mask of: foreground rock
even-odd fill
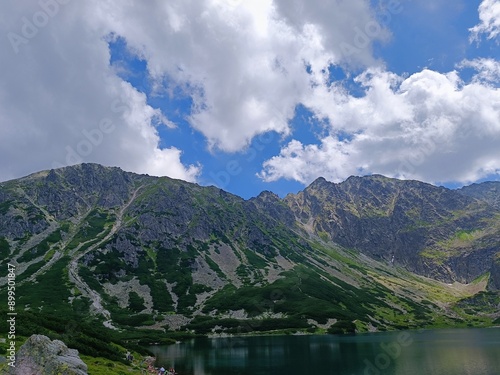
[[[16,359],[16,368],[10,368],[7,374],[12,375],[51,375],[55,374],[62,375],[87,375],[87,365],[79,358],[78,351],[74,349],[70,349],[62,342],[58,340],[51,341],[48,337],[41,335],[32,335],[20,349],[17,354]]]

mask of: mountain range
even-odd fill
[[[108,328],[119,330],[156,330],[219,334],[259,331],[357,332],[426,327],[457,326],[487,326],[498,323],[500,294],[500,182],[487,182],[453,190],[417,181],[392,179],[379,175],[352,177],[341,183],[331,183],[320,177],[301,192],[281,198],[267,190],[248,201],[213,186],[206,187],[174,179],[129,173],[117,168],[91,164],[83,164],[34,174],[0,184],[0,299],[6,300],[7,264],[16,264],[16,309],[101,322]]]

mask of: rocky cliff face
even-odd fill
[[[87,375],[87,366],[79,357],[77,350],[70,349],[62,342],[58,340],[51,341],[48,337],[41,335],[32,335],[25,343],[17,353],[15,367],[10,367],[7,373],[11,375]]]
[[[457,190],[461,194],[475,198],[486,202],[490,205],[497,209],[500,209],[500,182],[496,181],[492,181],[490,182],[478,183],[467,186]]]
[[[402,181],[375,175],[367,177],[352,177],[340,184],[329,183],[321,177],[297,195],[289,195],[285,199],[297,219],[309,232],[348,248],[356,249],[376,259],[400,265],[413,272],[448,282],[454,281],[469,282],[491,268],[492,257],[499,249],[497,245],[500,235],[497,227],[499,211],[487,202],[441,187],[437,187],[417,181]]]
[[[491,270],[490,277],[488,285],[488,289],[491,291],[500,291],[500,253],[495,256]]]

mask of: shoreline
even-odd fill
[[[302,331],[294,333],[288,333],[281,331],[268,331],[260,333],[235,334],[223,333],[220,334],[198,335],[187,340],[182,341],[178,341],[174,343],[166,344],[153,343],[144,347],[146,349],[150,347],[156,347],[178,345],[191,340],[200,339],[213,339],[236,338],[261,337],[282,336],[325,336],[344,337],[368,335],[375,335],[387,333],[410,332],[452,330],[469,330],[476,329],[480,330],[485,329],[500,329],[500,325],[491,325],[493,326],[477,327],[467,327],[469,326],[457,327],[450,326],[448,327],[428,327],[400,330],[396,329],[392,330],[376,331],[368,332],[370,331],[347,333],[337,333],[333,334],[325,332],[308,332]]]

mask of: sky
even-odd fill
[[[353,175],[381,174],[399,179],[414,179],[453,188],[477,182],[500,179],[500,0],[155,0],[133,1],[111,0],[5,0],[0,3],[0,181],[22,177],[33,172],[87,162],[119,167],[127,171],[176,178],[204,185],[213,185],[248,199],[267,189],[281,196],[299,191],[319,177],[338,183]]]

